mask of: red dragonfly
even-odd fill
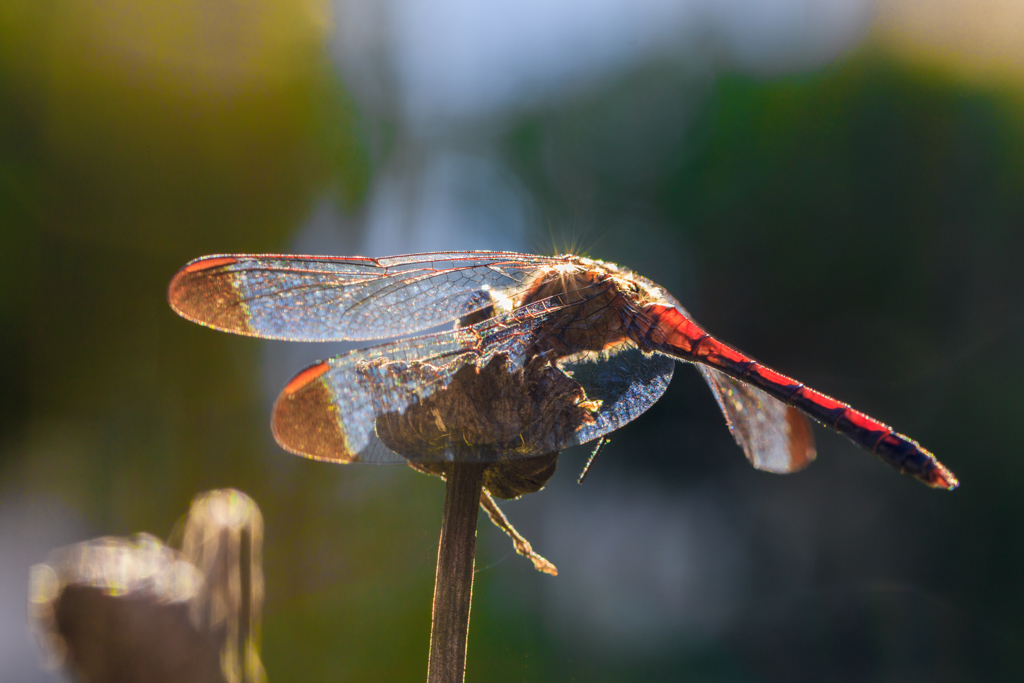
[[[381,415],[402,413],[448,387],[459,370],[471,364],[480,369],[501,355],[512,372],[539,358],[583,387],[593,417],[549,446],[554,451],[600,438],[644,413],[666,390],[677,360],[696,364],[715,396],[733,436],[755,468],[780,473],[798,471],[816,458],[809,417],[849,438],[895,468],[935,488],[955,489],[959,481],[927,449],[881,422],[773,370],[709,335],[664,288],[618,265],[573,255],[541,256],[507,252],[468,251],[428,253],[379,258],[278,255],[213,255],[191,261],[176,274],[169,287],[169,304],[183,317],[214,329],[269,339],[317,341],[400,339],[343,354],[308,367],[287,383],[275,405],[272,426],[280,446],[305,457],[338,462],[408,462],[382,444],[375,429]],[[509,447],[494,457],[508,460],[541,455],[537,450]],[[426,459],[452,460],[455,450],[441,447]]]

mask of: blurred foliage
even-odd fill
[[[175,338],[189,332],[167,319],[163,293],[170,274],[187,259],[212,250],[281,250],[313,199],[330,189],[354,208],[365,191],[369,163],[357,137],[355,113],[323,53],[324,27],[288,3],[267,1],[248,7],[243,16],[255,25],[237,28],[237,3],[194,3],[180,25],[167,21],[154,4],[70,2],[55,13],[36,3],[9,3],[2,10],[8,42],[0,60],[0,141],[0,235],[0,319],[5,357],[34,373],[7,378],[19,391],[5,395],[6,437],[41,419],[75,415],[88,432],[115,413],[138,428],[148,421],[146,444],[160,432],[180,437],[175,420],[170,377],[185,359],[167,364],[162,354],[184,353],[192,364],[223,365],[221,355],[196,356]],[[219,410],[251,400],[251,391],[235,386],[227,402],[222,383],[201,381],[180,391]],[[117,427],[110,432],[89,434],[92,442],[122,442],[115,450],[136,451]],[[222,31],[236,28],[238,49],[225,49]],[[90,476],[112,480],[102,469]]]
[[[819,462],[803,475],[778,479],[748,469],[705,390],[683,368],[664,401],[615,437],[589,479],[651,476],[675,493],[702,481],[719,487],[751,538],[755,571],[745,611],[722,636],[635,658],[575,646],[552,627],[538,596],[548,589],[519,558],[479,574],[468,658],[469,680],[1006,680],[1022,674],[1020,511],[1015,483],[1023,465],[1019,421],[1024,370],[1014,361],[1021,342],[1024,238],[1024,127],[1019,93],[972,88],[868,54],[817,73],[766,80],[731,75],[700,82],[674,66],[650,66],[564,106],[525,116],[506,137],[504,150],[552,223],[587,227],[593,255],[625,263],[672,289],[709,329],[776,367],[885,419],[934,450],[965,483],[954,495],[919,489],[839,440],[822,435]],[[187,259],[210,252],[279,251],[324,192],[354,211],[363,199],[372,168],[356,110],[324,54],[325,14],[319,4],[250,0],[243,31],[228,2],[188,4],[194,23],[176,25],[155,4],[12,1],[0,6],[0,265],[0,494],[60,498],[103,534],[169,530],[196,491],[230,485],[250,493],[265,512],[267,604],[263,654],[270,680],[397,680],[423,676],[442,487],[402,469],[340,468],[293,458],[272,445],[259,377],[260,342],[212,333],[175,317],[164,301],[169,278]],[[783,509],[800,521],[813,517],[814,568],[800,594],[778,592],[776,578],[787,574]],[[559,564],[559,549],[537,546]]]

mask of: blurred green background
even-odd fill
[[[176,317],[165,303],[166,283],[187,259],[216,252],[318,251],[379,256],[423,249],[508,247],[544,253],[571,249],[624,264],[668,287],[707,329],[780,370],[884,420],[934,451],[963,482],[954,494],[928,490],[821,429],[818,462],[804,473],[780,478],[748,467],[697,373],[681,367],[664,400],[614,436],[582,488],[574,483],[586,453],[567,452],[549,488],[503,509],[562,575],[538,576],[501,534],[482,522],[467,681],[998,681],[1024,678],[1024,557],[1021,504],[1024,310],[1024,68],[998,3],[947,3],[926,23],[904,3],[850,2],[850,26],[815,34],[813,22],[786,24],[785,3],[753,2],[743,31],[677,16],[666,34],[638,20],[623,21],[621,41],[605,41],[583,4],[547,14],[532,4],[491,21],[450,3],[389,2],[387,16],[346,2],[263,0],[147,4],[126,0],[9,1],[0,6],[0,615],[0,669],[43,682],[23,630],[27,567],[57,545],[103,534],[168,533],[197,492],[235,486],[255,498],[266,519],[264,661],[271,681],[416,680],[424,676],[443,485],[404,468],[342,467],[296,459],[272,443],[269,404],[289,376],[333,348],[261,342],[212,332]],[[528,56],[473,60],[481,45],[516,46]]]

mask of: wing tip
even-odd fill
[[[181,270],[182,273],[192,273],[199,272],[221,266],[232,265],[238,263],[239,259],[233,256],[206,256],[195,259],[186,264]]]
[[[215,329],[245,335],[253,335],[248,323],[248,314],[236,288],[230,272],[221,269],[237,264],[240,259],[230,256],[209,256],[193,260],[180,269],[172,279],[168,287],[167,298],[172,309],[187,320]]]
[[[788,428],[788,444],[789,466],[786,472],[797,472],[807,467],[815,460],[817,455],[812,427],[809,420],[797,409],[791,406],[787,406],[786,415],[786,421]]]
[[[325,360],[302,371],[289,382],[279,396],[273,408],[271,427],[275,439],[280,446],[291,453],[313,459],[341,463],[351,463],[356,457],[349,446],[343,427],[337,418],[337,410],[329,387],[319,379],[330,367]]]
[[[290,396],[298,392],[329,370],[329,363],[326,361],[322,361],[306,368],[300,372],[287,383],[282,392],[282,396]]]

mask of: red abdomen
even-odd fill
[[[644,345],[682,360],[704,364],[763,391],[786,404],[796,408],[810,417],[842,434],[902,472],[911,475],[932,487],[952,489],[959,485],[955,476],[928,451],[911,439],[896,432],[890,427],[852,408],[848,405],[812,389],[759,363],[712,337],[675,307],[653,304],[643,310],[637,327]]]

